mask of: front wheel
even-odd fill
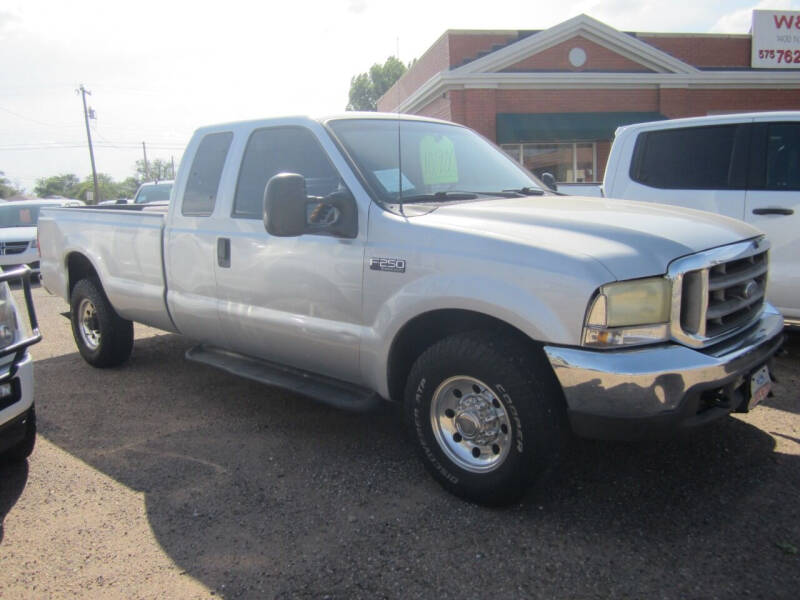
[[[91,279],[82,279],[75,286],[71,295],[71,320],[73,335],[80,353],[89,364],[96,367],[112,367],[123,363],[129,358],[133,345],[133,323],[119,316],[111,305],[97,282]]]
[[[475,331],[453,335],[438,342],[423,353],[413,365],[407,384],[405,402],[408,419],[426,467],[442,486],[457,495],[482,504],[494,505],[512,503],[521,496],[529,484],[555,464],[565,435],[563,401],[545,359],[533,354],[535,350],[511,337]]]

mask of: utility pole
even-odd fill
[[[91,95],[90,91],[85,89],[84,85],[82,83],[76,93],[82,94],[83,107],[88,143],[92,170],[94,193],[94,200],[95,204],[99,203],[100,197],[96,169],[89,124],[89,113],[86,102],[86,94]]]
[[[171,168],[172,174],[172,178],[174,181],[175,177],[175,169],[174,156],[171,156],[171,160],[172,170]]]
[[[145,177],[146,181],[150,179],[149,173],[148,160],[147,162],[146,147],[144,140],[142,143],[144,159]]]

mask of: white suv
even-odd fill
[[[714,212],[748,222],[764,231],[771,242],[768,299],[784,314],[786,324],[800,326],[800,176],[800,112],[794,111],[711,116],[636,124],[618,128],[608,162],[603,186],[604,196],[675,205]]]
[[[27,200],[7,202],[0,204],[0,266],[4,272],[20,265],[28,265],[35,275],[39,273],[39,250],[37,242],[37,229],[39,213],[42,207],[54,207],[81,206],[85,203],[78,200]]]

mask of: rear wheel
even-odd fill
[[[133,323],[119,316],[111,305],[98,283],[91,279],[83,279],[76,284],[71,295],[71,318],[73,335],[77,346],[84,359],[94,367],[108,367],[120,365],[129,358],[133,345]]]
[[[505,504],[517,500],[529,485],[555,464],[565,435],[563,401],[553,375],[543,357],[532,355],[533,350],[513,337],[476,331],[458,334],[445,338],[424,352],[415,362],[408,380],[405,400],[407,415],[425,465],[438,482],[454,494],[482,504]]]

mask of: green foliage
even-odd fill
[[[135,177],[140,183],[146,181],[174,179],[175,175],[171,162],[158,158],[148,161],[147,170],[145,170],[144,159],[136,160],[135,167]]]
[[[115,199],[121,197],[118,182],[117,184],[109,174],[99,173],[97,175],[100,198],[94,198],[92,203],[96,203],[102,200]],[[84,180],[77,184],[73,190],[74,195],[72,197],[87,201],[88,196],[86,192],[94,192],[93,178],[90,174]]]
[[[135,174],[129,177],[118,183],[108,174],[98,173],[98,186],[101,197],[93,202],[123,198],[133,198],[137,189],[144,181],[174,179],[174,174],[171,161],[158,158],[148,162],[149,175],[145,173],[144,160],[137,160],[134,166]],[[94,192],[93,178],[89,175],[81,181],[76,174],[68,173],[38,179],[34,191],[38,197],[59,196],[87,200],[87,192]],[[6,198],[6,179],[0,176],[0,197]],[[11,191],[8,196],[19,192],[10,187]]]
[[[349,102],[345,110],[370,111],[377,111],[377,101],[408,69],[397,57],[390,56],[383,65],[377,63],[373,64],[368,73],[362,73],[351,78],[351,84],[349,94]]]
[[[77,198],[77,187],[80,182],[79,178],[74,174],[69,173],[38,179],[34,188],[34,193],[39,197],[44,198],[50,196],[62,196],[68,198]]]
[[[4,172],[0,170],[0,198],[5,199],[21,193],[22,191],[14,186],[5,176]]]
[[[118,184],[118,198],[133,198],[141,182],[135,177],[129,177]]]

